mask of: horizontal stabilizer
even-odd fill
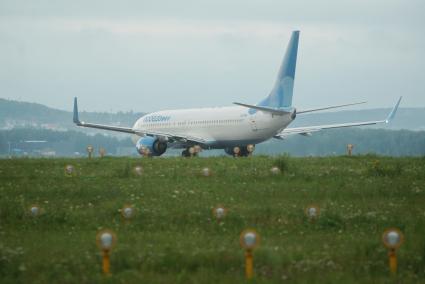
[[[348,104],[340,105],[326,107],[311,109],[301,110],[297,110],[297,114],[307,113],[312,112],[326,110],[331,109],[344,107],[356,105],[367,103],[365,101],[363,102],[352,103]]]

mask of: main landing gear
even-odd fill
[[[198,156],[202,149],[199,145],[193,145],[195,146],[188,147],[184,150],[182,152],[182,157],[194,157]]]
[[[255,149],[255,145],[251,144],[250,144],[246,146],[238,146],[225,148],[225,152],[228,154],[233,156],[234,157],[246,157],[251,156],[253,152]]]

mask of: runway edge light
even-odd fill
[[[126,206],[125,204],[121,210],[121,215],[125,223],[129,223],[132,218],[133,220],[135,213],[135,209],[132,205],[126,204]]]
[[[404,236],[402,232],[397,228],[389,228],[384,231],[384,232],[382,236],[382,240],[384,245],[388,250],[389,264],[390,273],[394,276],[397,272],[397,268],[398,264],[396,250],[403,244],[404,240]]]
[[[106,154],[106,149],[102,147],[100,148],[99,149],[99,154],[102,159]]]
[[[305,209],[305,214],[311,223],[315,221],[319,218],[320,214],[320,207],[316,205],[308,205]]]
[[[245,249],[245,271],[246,279],[249,280],[253,278],[253,250],[259,246],[260,241],[260,237],[256,231],[252,229],[246,229],[240,234],[239,241],[242,248]]]
[[[141,176],[143,173],[143,167],[139,165],[137,166],[135,166],[134,169],[134,174],[138,176]]]
[[[221,205],[219,205],[214,208],[213,209],[213,217],[219,222],[220,222],[224,219],[227,214],[228,210],[223,206]]]
[[[275,166],[271,168],[270,171],[272,175],[277,175],[281,172],[279,168]]]
[[[64,171],[66,176],[70,177],[74,175],[75,171],[75,169],[73,165],[69,165],[69,164],[65,166]]]
[[[102,254],[102,270],[104,274],[104,275],[108,276],[111,274],[110,271],[110,253],[114,247],[115,247],[117,238],[114,232],[108,229],[103,229],[98,232],[96,236],[96,243],[99,249],[101,250]]]
[[[203,176],[207,177],[211,176],[211,171],[208,167],[204,167],[206,168],[203,168],[201,172]]]
[[[31,217],[38,217],[41,213],[41,208],[36,204],[34,204],[29,207],[29,213]]]
[[[88,154],[88,158],[90,159],[92,158],[93,150],[94,152],[94,147],[92,145],[88,145],[86,151],[87,149]]]

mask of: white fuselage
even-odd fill
[[[235,106],[223,107],[173,110],[167,110],[151,113],[142,117],[134,124],[133,129],[141,132],[148,131],[156,131],[181,136],[201,138],[206,141],[205,146],[209,148],[223,148],[235,146],[242,146],[250,144],[256,144],[268,140],[280,131],[288,126],[292,121],[291,114],[283,115],[274,115],[260,111],[250,114],[248,108]]]

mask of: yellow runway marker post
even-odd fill
[[[398,229],[396,228],[390,228],[386,230],[385,230],[382,236],[382,240],[384,244],[389,250],[388,254],[389,260],[389,266],[391,274],[394,275],[397,273],[397,269],[398,263],[397,258],[396,251],[401,245],[404,241],[404,236],[402,232]]]
[[[253,250],[259,245],[260,241],[260,237],[255,230],[251,229],[248,229],[243,231],[240,235],[240,239],[239,239],[241,247],[245,249],[245,273],[247,281],[252,279],[254,274],[253,267]]]
[[[116,235],[111,230],[105,229],[98,232],[96,238],[96,242],[98,247],[102,252],[102,270],[105,276],[109,276],[111,275],[110,268],[110,253],[113,247],[115,246],[116,242]]]

